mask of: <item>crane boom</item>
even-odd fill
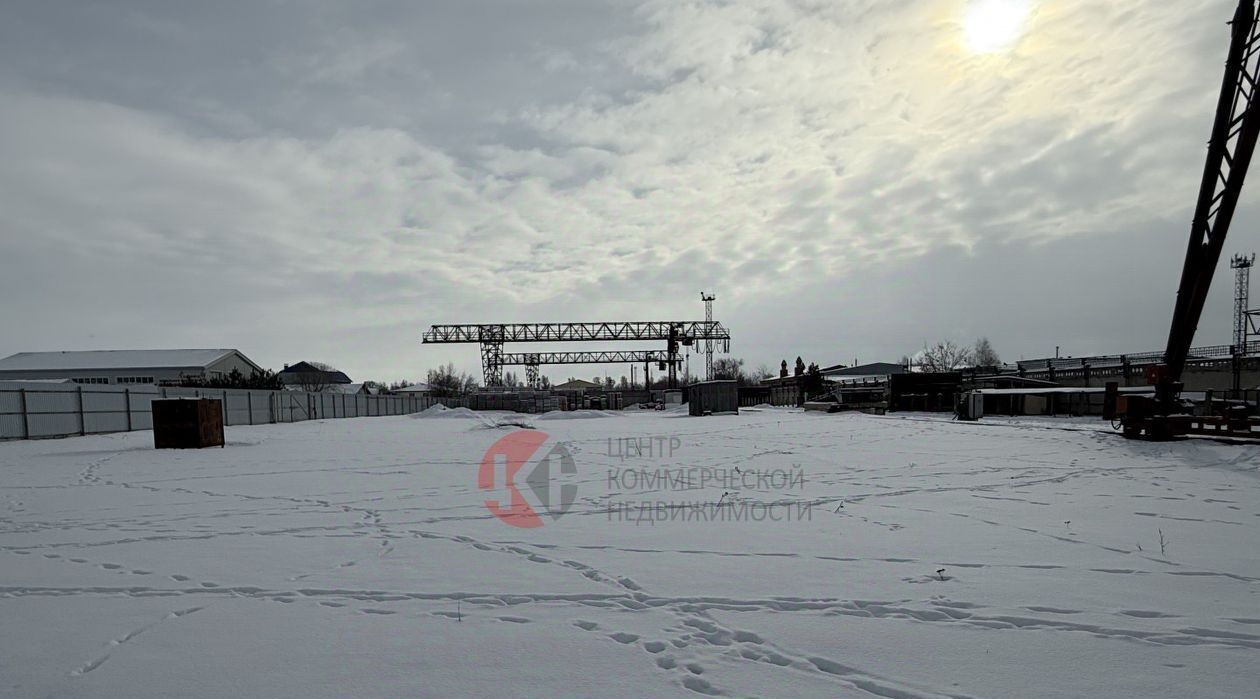
[[[1257,107],[1257,79],[1260,75],[1260,41],[1257,34],[1257,0],[1241,0],[1231,23],[1232,38],[1191,232],[1178,291],[1163,364],[1155,378],[1158,402],[1166,408],[1174,402],[1179,392],[1181,377],[1228,230],[1231,224],[1260,132],[1260,111]]]

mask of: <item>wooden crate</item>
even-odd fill
[[[224,434],[223,405],[221,400],[201,398],[197,399],[165,399],[152,401],[152,419],[154,431],[154,444],[157,449],[205,448],[214,446],[223,447],[225,443]]]

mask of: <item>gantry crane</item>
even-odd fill
[[[503,345],[509,342],[561,342],[666,340],[665,361],[657,365],[668,371],[669,385],[673,388],[677,382],[677,368],[681,361],[680,347],[696,347],[699,340],[714,341],[720,345],[723,352],[729,352],[730,333],[718,321],[651,321],[567,323],[434,325],[422,336],[423,343],[476,343],[480,345],[484,378],[486,387],[502,385]]]

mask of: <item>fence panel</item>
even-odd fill
[[[295,422],[316,419],[401,415],[423,411],[438,403],[453,407],[468,406],[469,400],[420,396],[376,396],[285,391],[142,386],[82,385],[45,382],[0,382],[0,439],[41,438],[152,429],[152,400],[164,398],[209,398],[223,401],[225,426]]]
[[[26,400],[25,389],[18,389],[13,391],[0,392],[0,438],[22,438],[27,436],[27,421],[24,408]]]
[[[127,418],[126,393],[122,391],[108,391],[84,388],[81,393],[82,399],[83,433],[88,434],[127,431]]]
[[[154,387],[129,388],[131,423],[133,430],[145,430],[152,429],[152,408],[151,404],[153,400],[160,399],[164,396],[163,389]]]
[[[80,434],[80,419],[77,387],[26,389],[26,411],[30,437],[41,437]]]

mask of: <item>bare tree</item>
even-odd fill
[[[751,372],[748,376],[750,383],[761,383],[768,379],[773,378],[775,375],[769,366],[763,363]]]
[[[973,350],[973,358],[975,366],[984,367],[995,367],[1000,366],[1001,361],[999,356],[991,345],[987,337],[982,337],[977,340]]]
[[[426,381],[433,395],[439,397],[455,397],[474,392],[478,386],[475,376],[458,372],[452,362],[448,364],[428,371]]]
[[[721,380],[735,380],[740,384],[746,384],[747,378],[743,371],[744,360],[742,358],[728,357],[716,358],[713,363],[713,378]]]
[[[968,348],[959,346],[948,340],[938,342],[932,346],[925,345],[919,356],[919,366],[923,372],[949,372],[972,364],[972,351]]]

